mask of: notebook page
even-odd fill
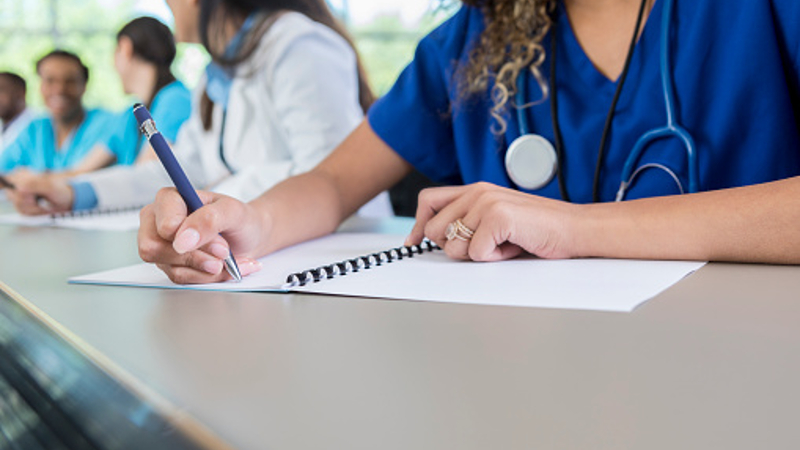
[[[449,260],[443,252],[437,251],[404,259],[369,269],[291,289],[296,292],[310,292],[336,295],[424,301],[628,312],[701,267],[703,262],[620,260],[601,259],[545,260],[530,257],[501,262],[481,263]],[[170,282],[164,274],[154,266],[145,264],[69,279],[74,283],[107,284],[185,289],[240,291],[278,291],[289,274],[399,246],[405,236],[359,233],[339,233],[286,249],[262,259],[263,269],[259,272],[249,276],[241,283],[230,282],[204,285],[180,286]]]

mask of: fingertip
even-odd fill
[[[230,256],[230,250],[227,246],[220,242],[213,242],[208,245],[208,251],[215,257],[220,259],[224,259]]]
[[[242,258],[237,261],[240,271],[242,276],[246,276],[259,271],[262,269],[262,264],[260,261],[247,258]]]
[[[205,272],[212,275],[216,275],[220,274],[223,269],[223,264],[221,260],[211,259],[213,260],[204,261],[201,265],[201,269]]]
[[[200,240],[200,235],[198,231],[192,228],[187,228],[177,234],[175,239],[173,242],[173,249],[179,254],[184,254],[195,249]]]

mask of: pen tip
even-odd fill
[[[144,105],[140,103],[136,103],[134,104],[132,109],[135,110],[144,106]]]
[[[228,272],[236,282],[242,282],[242,276],[239,268],[234,258],[231,256],[223,261]]]

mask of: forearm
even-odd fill
[[[800,177],[764,184],[681,196],[645,199],[618,203],[590,205],[582,209],[575,224],[575,249],[578,256],[590,256],[649,259],[677,259],[800,264]]]
[[[268,236],[264,236],[258,250],[260,256],[287,246],[328,234],[334,231],[344,219],[341,202],[336,189],[331,180],[319,173],[309,172],[283,181],[250,203],[258,213],[261,221],[264,225],[262,229],[267,230]]]
[[[340,145],[332,154],[311,171],[288,179],[280,183],[251,203],[261,216],[261,221],[269,235],[259,247],[262,254],[293,244],[333,232],[342,221],[375,196],[393,185],[409,172],[410,166],[403,160],[372,131],[368,123],[364,121]]]

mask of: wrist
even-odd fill
[[[605,219],[604,205],[598,204],[590,204],[586,205],[571,205],[573,209],[569,217],[567,228],[570,239],[571,257],[599,257],[608,256],[605,250],[605,242],[611,235],[608,223]]]

